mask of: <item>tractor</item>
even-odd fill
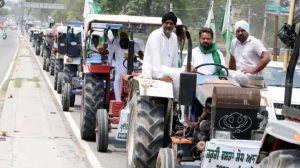
[[[119,121],[120,110],[124,108],[124,102],[114,100],[113,92],[111,84],[113,78],[111,74],[112,70],[111,63],[108,63],[107,57],[105,56],[108,45],[108,35],[111,30],[121,30],[128,33],[130,38],[128,50],[128,56],[129,54],[134,52],[133,32],[147,33],[151,27],[156,27],[161,26],[161,18],[153,17],[128,16],[126,15],[88,15],[85,21],[83,51],[83,85],[81,111],[81,123],[80,121],[81,138],[87,140],[96,140],[98,151],[103,152],[107,151],[108,145],[108,133],[113,129],[111,124],[117,124]],[[103,41],[102,44],[104,52],[100,53],[91,49],[91,39],[96,35],[100,36],[100,41]],[[124,50],[124,56],[127,51],[125,48]]]
[[[55,54],[53,58],[52,56],[54,67],[54,90],[57,90],[57,93],[61,94],[62,92],[63,84],[62,86],[63,80],[63,62],[64,56],[67,52],[67,41],[66,43],[67,37],[67,27],[65,26],[59,26],[55,28],[55,35],[54,37],[57,44],[57,49],[56,56]]]
[[[54,41],[53,37],[53,33],[51,32],[52,33],[44,34],[43,41],[43,48],[42,52],[43,62],[43,70],[46,70],[46,72],[49,72],[50,62],[51,52],[52,54],[52,49]]]
[[[42,42],[43,40],[43,32],[41,31],[42,32],[37,32],[39,33],[35,34],[36,38],[35,43],[35,53],[36,55],[40,55]]]
[[[269,168],[274,168],[272,167],[280,168],[295,167],[299,167],[300,161],[300,111],[299,106],[294,106],[291,104],[293,88],[294,78],[296,75],[294,76],[296,66],[299,59],[300,35],[300,28],[297,35],[295,31],[295,26],[291,26],[286,23],[279,32],[278,35],[281,41],[287,45],[292,47],[293,49],[292,55],[289,61],[286,74],[285,87],[284,105],[282,106],[282,110],[283,120],[278,120],[270,121],[267,126],[264,133],[263,138],[259,152],[256,162],[260,167]],[[300,21],[300,11],[299,9],[295,11],[294,24],[299,23]]]
[[[175,76],[173,84],[153,79],[146,79],[139,77],[133,77],[131,83],[129,102],[129,126],[127,144],[127,167],[173,167],[178,166],[183,162],[188,162],[197,160],[201,160],[205,150],[206,143],[213,139],[227,139],[231,140],[236,139],[251,140],[253,136],[253,132],[263,130],[265,125],[260,123],[267,120],[267,110],[266,106],[261,104],[261,97],[262,79],[258,77],[251,77],[250,80],[254,85],[248,88],[242,87],[232,78],[228,76],[228,69],[222,65],[216,64],[204,64],[194,67],[197,69],[206,66],[216,66],[217,71],[224,71],[224,76],[198,74],[190,72],[191,66],[192,41],[188,31],[184,29],[186,38],[188,42],[188,59],[187,72],[182,72],[176,68],[169,76]],[[187,126],[179,122],[179,118],[183,118]],[[180,29],[184,26],[179,26],[175,29]],[[179,85],[178,89],[172,85]]]
[[[81,51],[82,37],[81,39],[83,28],[83,23],[81,22],[71,22],[67,27],[67,34],[66,47],[67,51],[64,57],[63,79],[62,100],[62,107],[63,111],[68,111],[70,106],[73,107],[75,102],[75,92],[78,88],[80,90],[82,86],[81,85],[81,67],[82,55]]]

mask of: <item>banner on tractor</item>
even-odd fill
[[[201,167],[222,168],[258,168],[258,165],[255,164],[259,151],[261,145],[261,141],[245,140],[226,140],[214,139],[206,143],[206,147],[203,160]]]
[[[128,126],[128,122],[129,108],[125,108],[121,110],[120,114],[120,118],[118,126],[118,131],[116,137],[117,140],[125,141],[127,140]]]

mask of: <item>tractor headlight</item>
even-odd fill
[[[227,130],[215,130],[215,139],[231,139],[231,132]]]

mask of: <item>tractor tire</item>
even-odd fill
[[[54,77],[54,90],[57,90],[57,83],[58,73],[61,72],[62,72],[63,68],[63,61],[61,60],[55,60],[55,64]]]
[[[268,157],[264,158],[261,162],[258,167],[265,168],[287,168],[298,167],[300,163],[300,150],[298,149],[286,149],[284,150],[279,150],[271,152]]]
[[[161,148],[159,152],[156,164],[156,168],[173,168],[177,167],[176,162],[176,155],[174,149],[168,148]]]
[[[68,111],[70,106],[70,102],[71,90],[71,84],[69,83],[64,83],[62,97],[61,102],[62,100],[61,104],[62,102],[62,107],[63,111]]]
[[[55,58],[53,58],[54,56],[50,58],[50,75],[54,76],[52,75],[54,75],[55,65]]]
[[[107,109],[99,109],[97,110],[96,125],[96,137],[97,151],[100,152],[106,152],[108,148],[108,114],[106,110]]]
[[[45,68],[46,72],[49,72],[50,62],[50,58],[46,58]]]
[[[43,70],[46,70],[46,57],[44,57],[43,60]]]
[[[75,76],[76,76],[77,70],[77,65],[67,64],[65,64],[63,68],[63,83],[71,83],[72,81],[72,77]],[[70,97],[71,95],[70,100],[70,106],[72,106],[73,108],[75,101],[75,95],[71,94]]]
[[[63,82],[66,83],[71,83],[72,77],[75,76],[76,76],[77,69],[77,65],[67,64],[65,64],[63,68]]]
[[[54,75],[54,90],[57,90],[57,82],[58,74],[56,72]]]
[[[81,113],[81,119],[80,126],[81,138],[85,140],[94,141],[96,140],[95,127],[96,129],[96,113],[98,109],[104,109],[105,93],[104,82],[104,78],[102,75],[96,74],[86,74],[84,78],[83,95],[82,95],[84,100],[83,101],[84,107],[82,112]]]
[[[63,73],[61,72],[58,73],[57,82],[57,93],[60,94],[62,93],[62,89],[63,85],[62,87],[63,81]]]
[[[40,55],[40,47],[38,46],[36,46],[35,50],[36,52],[35,53],[37,56]]]
[[[163,147],[164,135],[164,105],[155,102],[153,98],[141,96],[139,95],[138,91],[134,91],[133,97],[132,97],[130,105],[129,127],[127,143],[127,162],[129,168],[141,167],[146,168],[151,168],[155,167],[157,158],[159,151]]]

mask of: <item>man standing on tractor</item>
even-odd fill
[[[226,66],[224,57],[222,53],[218,49],[215,43],[213,43],[213,36],[214,36],[213,32],[211,28],[202,28],[199,32],[199,43],[200,45],[194,48],[192,52],[191,67],[192,65],[192,72],[195,73],[199,72],[206,75],[211,75],[215,73],[217,74],[215,75],[222,75],[223,71],[220,71],[216,72],[216,71],[218,67],[211,65],[213,66],[208,66],[200,67],[199,69],[195,69],[195,67],[200,65],[203,64],[212,63],[219,64],[225,66]],[[187,57],[185,57],[182,68],[183,71],[186,71],[187,61]]]
[[[171,75],[177,71],[173,71],[177,68],[178,58],[178,46],[177,37],[173,30],[177,22],[177,18],[173,12],[169,12],[164,14],[162,18],[162,27],[153,31],[149,36],[146,44],[145,49],[143,64],[142,77],[145,78],[152,78],[161,80],[167,82],[172,82],[176,80],[176,75]]]
[[[269,62],[271,59],[270,53],[268,53],[262,42],[254,37],[249,35],[249,25],[246,21],[242,20],[235,23],[234,29],[236,37],[236,38],[232,40],[231,47],[231,52],[230,50],[231,55],[229,64],[229,68],[232,70],[236,70],[246,74],[254,74],[258,75],[262,74],[260,73],[265,67]]]

